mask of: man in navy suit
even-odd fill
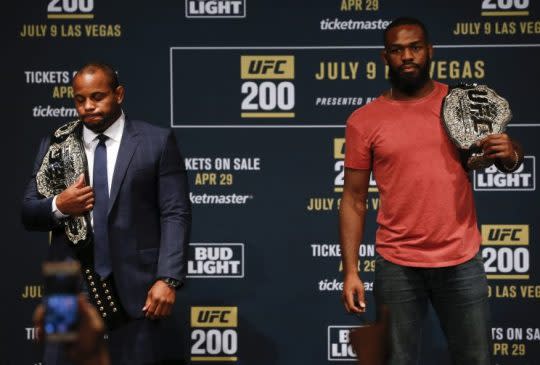
[[[81,136],[88,165],[88,181],[82,175],[70,186],[56,196],[46,198],[37,191],[36,175],[50,144],[50,138],[43,139],[35,163],[33,175],[26,190],[23,205],[22,218],[26,229],[53,232],[48,256],[53,260],[75,256],[60,222],[67,217],[90,213],[96,250],[101,243],[101,248],[94,252],[96,270],[102,278],[112,278],[121,303],[129,319],[127,323],[109,332],[109,341],[113,364],[159,364],[163,359],[160,343],[162,319],[170,315],[176,296],[176,290],[182,285],[191,220],[191,211],[185,167],[172,131],[154,126],[144,122],[127,119],[121,107],[124,97],[124,87],[119,84],[116,73],[110,66],[100,63],[91,63],[82,67],[73,78],[73,89],[76,109],[83,124]],[[57,363],[54,357],[63,355],[46,350],[46,365]]]

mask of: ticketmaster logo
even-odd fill
[[[186,18],[246,18],[246,0],[186,0],[186,7],[185,14]]]
[[[191,192],[189,193],[191,203],[195,205],[245,205],[248,201],[253,199],[253,195],[241,195],[237,194],[219,195],[206,194],[198,195]]]

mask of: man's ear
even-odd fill
[[[385,49],[383,49],[380,54],[381,58],[385,64],[386,65],[388,65],[388,62],[386,56],[387,58],[387,53]]]
[[[118,104],[122,104],[124,98],[125,92],[125,88],[121,85],[119,85],[114,91],[115,97]]]

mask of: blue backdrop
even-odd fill
[[[99,58],[113,64],[127,90],[125,109],[127,116],[174,128],[189,174],[194,221],[189,257],[189,280],[179,296],[172,324],[182,327],[183,337],[169,339],[175,352],[192,363],[212,362],[247,364],[324,364],[355,359],[345,339],[350,328],[374,319],[374,305],[361,317],[346,314],[340,300],[342,280],[337,230],[337,213],[343,181],[344,122],[350,113],[387,89],[386,69],[381,59],[382,29],[395,17],[409,14],[425,21],[435,47],[431,76],[444,83],[475,82],[489,85],[509,101],[514,115],[507,131],[525,146],[525,166],[511,175],[488,169],[471,174],[484,242],[482,248],[490,286],[494,364],[540,364],[540,319],[537,313],[540,295],[538,238],[539,196],[535,184],[540,126],[536,85],[539,79],[540,23],[538,3],[527,0],[424,1],[370,0],[193,0],[159,1],[50,0],[18,2],[6,8],[2,38],[7,47],[2,58],[3,73],[4,155],[3,253],[0,259],[3,295],[0,352],[4,364],[39,364],[41,347],[35,344],[31,316],[43,293],[40,266],[47,248],[47,234],[25,232],[19,221],[20,201],[40,139],[60,124],[75,119],[70,86],[71,75],[82,63]],[[380,200],[374,181],[368,197],[368,224],[360,252],[362,275],[368,286],[368,301],[372,301],[375,218]],[[426,330],[422,364],[447,363],[446,343],[435,319],[431,318]]]

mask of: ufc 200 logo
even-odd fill
[[[529,279],[530,260],[529,243],[529,226],[520,224],[508,225],[502,225],[482,225],[481,229],[482,235],[482,254],[484,261],[484,268],[487,275],[488,279],[510,279],[525,280]]]
[[[191,325],[192,329],[191,336],[192,343],[191,348],[191,362],[206,362],[210,361],[231,362],[238,361],[237,353],[238,351],[238,307],[222,307],[209,306],[205,307],[191,307]]]
[[[241,92],[243,96],[241,106],[241,118],[294,118],[295,114],[293,110],[295,106],[295,86],[293,82],[295,76],[294,63],[294,56],[278,56],[271,55],[267,56],[241,56],[241,77],[243,81],[241,87]]]
[[[481,6],[481,16],[529,16],[529,10],[530,0],[483,0]],[[491,28],[490,23],[485,23],[484,26],[487,33]]]
[[[482,0],[482,11],[491,10],[523,10],[528,9],[530,4],[530,0]]]
[[[94,0],[50,0],[48,4],[47,11],[49,13],[69,13],[67,14],[76,13],[89,13],[93,12],[94,8]]]

